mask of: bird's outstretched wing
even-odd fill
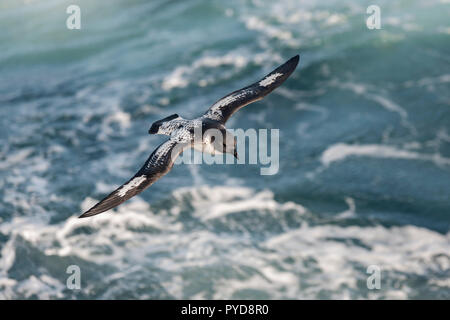
[[[299,55],[296,55],[285,63],[274,70],[259,81],[246,87],[231,93],[222,98],[212,105],[202,117],[218,121],[224,124],[231,116],[234,113],[245,106],[261,99],[283,83],[291,74],[295,69],[299,61]]]
[[[176,158],[184,149],[190,145],[188,142],[181,142],[175,139],[170,139],[160,145],[150,156],[142,168],[136,173],[134,177],[114,191],[90,209],[81,215],[80,218],[89,217],[104,212],[117,206],[141,192],[170,171]]]

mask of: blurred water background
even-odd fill
[[[173,1],[1,0],[0,11],[0,299],[151,299],[182,298],[205,299],[384,299],[450,299],[450,4],[448,0],[368,1],[311,1],[291,0]],[[229,128],[280,128],[280,169],[277,175],[260,176],[261,165],[176,165],[170,173],[139,196],[112,211],[91,219],[76,219],[79,214],[132,176],[164,137],[146,134],[152,122],[176,112],[186,118],[196,117],[221,96],[257,80],[274,67],[300,52],[301,64],[289,80],[269,97],[238,112],[227,124]],[[71,4],[80,5],[82,30],[66,29],[66,7]],[[373,3],[381,7],[381,30],[368,30],[366,8]],[[81,290],[69,290],[66,286],[68,265],[81,267]],[[370,264],[381,267],[381,289],[369,290],[366,284]]]

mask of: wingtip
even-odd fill
[[[94,208],[92,208],[90,209],[79,216],[77,217],[80,218],[85,218],[93,216],[99,213],[95,212],[92,212],[92,209]]]
[[[298,54],[296,55],[289,60],[292,62],[293,62],[297,65],[299,61],[300,57],[300,55]]]
[[[84,213],[77,217],[80,219],[83,218],[86,218],[90,216],[88,213],[90,212],[88,211]]]
[[[284,71],[282,72],[290,75],[297,67],[300,59],[300,55],[298,54],[294,56],[293,56],[282,65],[273,72],[275,72],[279,70]]]
[[[274,72],[281,72],[281,73],[286,75],[285,80],[297,67],[300,59],[300,55],[298,54],[294,56],[293,56],[282,65],[273,71]]]

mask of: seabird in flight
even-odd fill
[[[192,147],[203,152],[216,153],[229,153],[237,157],[235,137],[226,129],[225,122],[239,109],[253,102],[260,100],[279,86],[288,78],[295,69],[299,61],[299,55],[296,55],[267,75],[261,80],[239,90],[233,92],[218,100],[201,116],[192,120],[186,120],[174,114],[153,123],[149,130],[149,134],[161,134],[170,136],[170,138],[156,148],[139,171],[127,182],[121,186],[80,216],[80,218],[93,216],[113,208],[141,192],[170,171],[176,158],[184,149]],[[217,130],[222,134],[223,139],[216,139],[214,135],[208,134],[210,128]],[[199,129],[202,136],[199,140],[193,136]]]

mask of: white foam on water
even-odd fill
[[[15,152],[2,154],[3,161],[0,162],[0,170],[4,170],[4,179],[0,180],[0,186],[3,190],[3,196],[2,201],[13,206],[14,211],[19,210],[27,214],[32,214],[31,209],[35,213],[43,211],[41,207],[36,204],[41,196],[46,196],[50,201],[56,196],[49,191],[49,184],[45,174],[50,170],[51,164],[49,158],[40,154],[31,155],[35,152],[34,148],[25,148]]]
[[[283,30],[267,23],[255,16],[250,16],[245,19],[245,24],[248,29],[253,30],[261,31],[262,32],[271,38],[276,38],[282,40],[287,41],[295,45],[298,43],[292,43],[293,39],[293,34],[289,31]]]
[[[349,28],[349,14],[357,14],[366,9],[355,3],[347,4],[345,9],[338,13],[336,11],[326,10],[322,7],[310,2],[289,1],[277,2],[265,2],[253,1],[251,9],[236,11],[238,17],[245,25],[247,29],[258,32],[261,35],[257,38],[262,47],[275,52],[274,39],[280,42],[285,46],[298,49],[306,45],[318,45],[330,34],[334,34],[341,31],[345,28]]]
[[[446,84],[450,82],[450,74],[442,74],[442,75],[434,77],[425,77],[418,80],[409,80],[404,83],[404,86],[408,88],[417,86],[418,87],[422,87],[426,86],[427,87],[434,88],[436,84],[438,85],[442,84]]]
[[[318,113],[320,116],[320,121],[322,121],[326,120],[329,115],[329,113],[328,109],[322,106],[313,104],[305,103],[298,103],[294,106],[295,110],[304,111],[309,111]],[[303,133],[306,133],[306,129],[312,124],[308,122],[304,122],[298,125],[298,130]]]
[[[320,160],[325,167],[335,162],[344,160],[352,156],[365,157],[380,158],[403,159],[408,159],[426,161],[434,162],[437,165],[450,165],[450,160],[437,153],[433,154],[425,154],[397,148],[393,146],[373,144],[362,145],[356,144],[337,143],[328,147],[321,155]]]
[[[34,276],[36,275],[32,275],[26,279],[22,281],[16,286],[15,291],[20,295],[27,299],[33,296],[37,296],[41,300],[46,300],[64,297],[63,290],[66,289],[66,286],[56,279],[51,277],[47,275],[42,275],[39,277]]]
[[[366,267],[370,265],[379,265],[385,273],[390,271],[395,272],[413,273],[426,276],[430,268],[437,267],[434,258],[443,254],[449,259],[445,248],[450,242],[450,234],[442,235],[426,229],[410,226],[387,228],[379,226],[373,227],[347,227],[329,226],[310,227],[306,225],[299,229],[274,237],[267,242],[267,246],[284,252],[289,255],[299,255],[304,259],[309,256],[317,260],[317,265],[327,276],[326,288],[330,290],[336,290],[344,284],[354,288],[356,278],[354,264]],[[350,245],[344,242],[336,242],[334,239],[357,239],[370,248],[356,244]]]
[[[292,202],[288,202],[281,204],[274,200],[274,194],[269,190],[264,190],[256,193],[252,188],[240,187],[234,187],[232,188],[228,186],[210,187],[203,186],[195,189],[187,188],[177,190],[174,194],[176,198],[180,199],[188,193],[192,198],[192,204],[195,209],[195,215],[204,221],[221,218],[233,213],[253,210],[258,212],[265,210],[270,211],[295,210],[300,214],[306,213],[306,209],[302,206]]]
[[[217,285],[215,298],[229,298],[238,291],[250,289],[270,293],[270,297],[275,299],[294,298],[316,298],[320,292],[328,292],[330,298],[352,298],[351,291],[347,288],[357,288],[359,282],[365,283],[367,275],[357,271],[357,266],[361,266],[364,270],[370,265],[380,266],[385,277],[391,273],[403,273],[427,276],[430,268],[435,267],[434,258],[445,253],[450,241],[449,234],[443,235],[424,229],[411,226],[389,228],[376,227],[309,226],[305,224],[300,228],[270,238],[261,245],[264,254],[258,255],[246,249],[237,250],[232,261],[256,270],[255,274],[244,279],[225,279]],[[390,298],[405,299],[414,288],[403,287],[399,290],[394,287],[383,287],[379,292],[371,294],[372,298],[388,297]],[[359,239],[365,246],[347,243],[345,239]],[[311,267],[306,266],[304,261],[310,261]],[[312,272],[308,269],[316,269],[317,272]],[[270,270],[269,275],[264,271]],[[450,259],[446,254],[446,260]],[[406,278],[401,282],[407,282]]]
[[[405,109],[404,109],[394,102],[380,95],[373,94],[369,94],[366,96],[377,102],[383,107],[388,110],[392,112],[398,113],[400,115],[402,119],[406,119],[408,115]]]
[[[206,56],[198,59],[188,66],[179,66],[164,78],[161,85],[164,90],[169,91],[175,88],[183,88],[188,86],[190,82],[189,79],[195,72],[202,68],[216,68],[220,66],[227,65],[233,66],[237,69],[244,67],[248,62],[248,58],[243,55],[232,53],[230,53],[223,56]],[[209,82],[203,78],[200,86],[205,86]]]
[[[338,214],[337,214],[336,218],[341,219],[346,219],[354,217],[356,217],[356,207],[354,199],[350,197],[345,197],[345,199],[344,199],[348,207],[348,209]]]
[[[5,159],[0,162],[0,170],[4,170],[21,163],[28,158],[33,151],[33,148],[23,148],[19,150],[12,153],[13,154],[4,155]]]
[[[356,94],[364,96],[364,97],[374,101],[387,110],[396,113],[400,116],[403,121],[406,121],[408,116],[407,111],[402,107],[393,101],[389,99],[385,96],[377,93],[369,93],[374,90],[369,86],[361,83],[347,82],[343,82],[335,80],[331,80],[331,85],[350,90]]]
[[[106,123],[115,122],[119,124],[122,128],[126,128],[130,127],[131,122],[130,121],[131,117],[130,114],[125,112],[121,110],[119,110],[107,117],[105,120]]]
[[[358,95],[360,95],[367,99],[371,100],[375,102],[387,111],[392,112],[398,114],[401,120],[401,124],[409,130],[413,134],[417,134],[417,129],[409,122],[408,118],[408,114],[406,109],[387,97],[387,94],[378,92],[371,86],[362,83],[346,82],[340,81],[336,79],[330,80],[330,85],[349,90],[353,92]]]
[[[253,291],[269,298],[317,298],[323,295],[332,298],[350,298],[356,296],[362,298],[407,298],[417,290],[401,274],[429,277],[430,286],[443,287],[448,283],[432,276],[450,264],[448,253],[450,234],[443,234],[410,225],[398,227],[367,226],[310,225],[304,217],[308,210],[296,202],[277,202],[270,190],[257,191],[246,187],[225,186],[221,187],[194,187],[175,190],[170,207],[156,211],[138,197],[121,205],[115,210],[87,219],[79,219],[74,216],[60,223],[50,225],[39,217],[16,217],[0,224],[0,232],[8,237],[2,249],[0,260],[0,289],[7,298],[36,295],[41,298],[60,298],[66,279],[45,278],[45,264],[38,275],[32,270],[22,270],[31,274],[23,282],[10,277],[9,271],[17,259],[17,245],[30,246],[48,256],[72,257],[101,265],[113,266],[117,270],[104,278],[102,284],[91,283],[89,288],[81,288],[86,293],[97,285],[117,285],[118,280],[141,275],[144,284],[148,266],[154,266],[152,273],[168,293],[177,298],[209,298],[208,287],[214,287],[213,298],[228,299]],[[244,212],[248,218],[270,214],[283,228],[258,240],[257,234],[253,234],[241,226],[239,233],[218,232],[211,226],[223,223],[239,226],[239,218]],[[382,289],[374,293],[361,288],[367,277],[365,270],[369,265],[380,265],[383,271]],[[283,216],[288,211],[296,214],[303,222],[299,228],[289,228]],[[185,202],[188,201],[192,217],[203,223],[192,229],[179,212],[186,211]],[[346,198],[349,208],[343,215],[354,215],[356,210],[353,199]],[[114,298],[122,289],[113,287],[100,297]],[[96,199],[85,199],[81,211],[95,203]],[[401,289],[388,286],[387,278],[402,285]],[[201,279],[206,285],[198,288],[196,274],[204,274]],[[82,232],[83,228],[90,228],[90,233]],[[153,293],[149,292],[145,295],[150,299]]]
[[[98,136],[98,140],[107,140],[108,137],[114,133],[117,131],[112,127],[112,124],[117,124],[121,133],[122,133],[131,126],[131,115],[128,113],[121,110],[116,106],[112,109],[116,110],[105,116],[102,121],[101,130]]]

